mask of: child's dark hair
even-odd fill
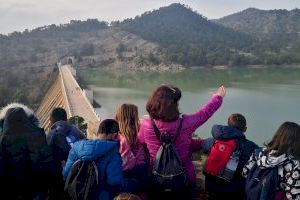
[[[117,133],[119,132],[119,128],[118,123],[116,120],[112,119],[106,119],[102,121],[99,126],[98,130],[98,134],[112,134]]]
[[[246,131],[246,120],[244,116],[238,113],[233,113],[235,114],[231,114],[228,119],[228,126],[234,127],[244,132]]]
[[[65,109],[58,107],[59,108],[54,108],[51,113],[50,120],[51,118],[52,123],[54,123],[58,121],[67,121],[67,114],[65,110]]]

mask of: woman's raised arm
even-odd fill
[[[206,122],[218,109],[221,105],[224,97],[226,93],[226,90],[224,86],[221,86],[216,93],[213,94],[212,97],[209,102],[200,109],[195,113],[190,115],[183,115],[184,119],[185,117],[185,122],[189,124],[188,125],[193,131],[191,132],[193,132],[200,126]]]

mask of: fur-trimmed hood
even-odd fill
[[[7,112],[10,108],[14,108],[19,107],[23,108],[23,109],[28,117],[32,116],[34,115],[34,111],[26,106],[26,105],[19,103],[11,103],[7,105],[1,109],[0,114],[0,120],[4,120],[4,118]]]
[[[40,123],[38,119],[34,113],[34,111],[27,106],[23,104],[19,103],[11,103],[1,109],[0,112],[0,132],[2,132],[3,124],[4,120],[8,110],[12,108],[16,108],[18,107],[22,108],[25,112],[27,116],[32,123],[38,127],[40,127]]]

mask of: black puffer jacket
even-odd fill
[[[19,107],[13,107],[6,110],[5,116],[3,122],[3,129],[0,135],[0,179],[1,196],[7,194],[9,195],[10,199],[31,199],[37,196],[48,196],[48,192],[51,182],[50,178],[53,173],[53,160],[50,148],[47,144],[44,131],[33,123],[32,118],[28,117],[23,108]]]

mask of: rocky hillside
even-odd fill
[[[69,55],[75,55],[76,65],[78,67],[84,66],[89,67],[103,67],[111,69],[121,69],[148,70],[164,70],[172,68],[181,68],[181,65],[173,63],[167,60],[164,52],[163,52],[158,44],[143,39],[139,36],[120,29],[116,27],[111,27],[104,30],[98,32],[83,39],[84,40],[89,42],[90,48],[94,50],[88,54],[84,55],[81,52],[74,50],[74,52]]]
[[[252,53],[259,56],[257,64],[265,64],[270,65],[300,63],[300,9],[295,9],[290,11],[281,9],[282,10],[261,10],[254,8],[250,8],[245,10],[222,18],[217,20],[212,20],[216,23],[235,30],[238,31],[250,34],[259,41],[252,46]]]
[[[54,66],[56,62],[65,57],[74,57],[79,66],[121,67],[132,68],[146,68],[155,65],[167,65],[171,64],[163,59],[164,55],[160,50],[157,44],[147,41],[136,35],[129,33],[118,28],[109,27],[106,22],[100,22],[97,20],[88,20],[86,21],[72,21],[68,24],[58,26],[54,25],[47,26],[35,29],[31,31],[25,31],[22,33],[15,32],[7,36],[0,37],[0,67],[11,67],[26,66],[30,67],[47,66]]]
[[[159,70],[176,69],[181,68],[181,65],[173,63],[167,60],[159,45],[145,40],[138,36],[115,27],[109,27],[106,22],[102,22],[92,19],[85,21],[72,21],[68,24],[60,25],[51,25],[38,28],[30,31],[26,30],[23,33],[15,32],[9,35],[0,35],[0,67],[2,74],[7,74],[0,77],[0,96],[6,98],[1,98],[0,103],[0,107],[12,101],[19,101],[23,103],[28,104],[36,108],[43,95],[55,77],[55,67],[56,63],[67,58],[72,58],[76,67],[92,67],[117,68],[147,70]]]
[[[300,33],[300,9],[295,9],[290,11],[286,10],[261,10],[254,8],[249,8],[242,11],[213,21],[217,23],[233,29],[239,31],[250,33]]]
[[[0,107],[4,106],[9,103],[14,102],[18,102],[23,103],[30,106],[31,108],[35,109],[39,106],[40,102],[45,94],[46,94],[47,90],[51,85],[57,76],[58,72],[57,68],[53,66],[43,66],[39,67],[23,67],[7,68],[1,67],[0,86]]]

